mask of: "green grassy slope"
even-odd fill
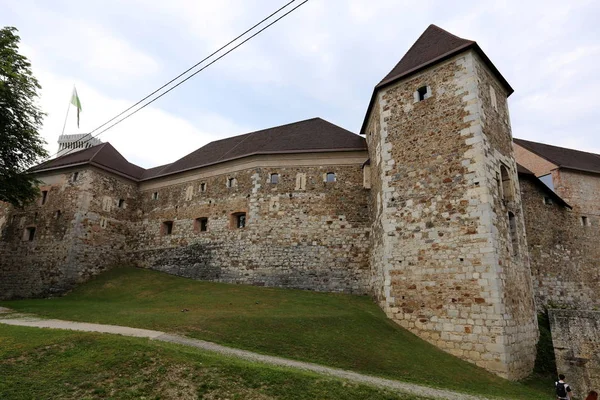
[[[480,394],[503,396],[514,399],[539,399],[548,395],[533,387],[506,381],[482,369],[454,357],[419,339],[386,318],[383,312],[367,297],[202,282],[166,275],[159,272],[126,268],[118,268],[104,274],[62,298],[11,301],[0,304],[20,311],[33,313],[48,317],[90,322],[115,324],[173,332],[249,350],[307,361],[410,382]]]
[[[30,399],[260,399],[293,399],[302,400],[325,399],[371,399],[386,400],[399,399],[426,400],[415,396],[403,395],[307,373],[253,364],[171,344],[117,336],[9,326],[0,325],[0,398],[13,400]]]

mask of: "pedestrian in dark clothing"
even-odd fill
[[[571,398],[571,393],[572,391],[569,385],[564,381],[565,377],[563,374],[559,374],[559,379],[556,383],[555,381],[556,395],[558,400],[570,400]]]

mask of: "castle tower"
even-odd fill
[[[402,326],[446,351],[510,379],[524,378],[533,368],[538,333],[515,160],[513,156],[511,130],[506,98],[514,91],[475,42],[457,37],[431,24],[387,76],[376,86],[361,131],[366,136],[369,149],[373,208],[371,265],[373,290],[381,306],[389,316]]]
[[[100,139],[96,138],[84,133],[85,134],[78,134],[60,135],[58,141],[59,147],[57,157],[63,156],[68,153],[72,153],[89,148],[102,143]]]

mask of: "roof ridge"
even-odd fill
[[[458,36],[434,24],[430,24],[429,28],[430,27],[432,27],[438,29],[438,30],[443,32],[458,39],[465,40],[474,43],[476,43],[477,42],[470,39],[466,39]],[[424,31],[423,33],[425,33]]]
[[[99,149],[89,158],[89,162],[91,162],[98,154],[109,142],[106,142],[99,145]]]
[[[559,149],[563,149],[571,151],[575,151],[578,152],[592,155],[600,158],[600,154],[591,152],[583,151],[584,150],[575,149],[567,147],[560,146],[548,144],[547,143],[539,142],[523,139],[517,138],[513,138],[513,141],[520,141],[529,143],[533,143],[551,147]]]

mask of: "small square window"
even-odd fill
[[[548,205],[552,205],[553,204],[553,200],[550,197],[546,196],[544,198],[544,204]]]
[[[326,175],[325,182],[331,183],[336,181],[336,178],[335,173],[331,172],[328,172]]]
[[[589,220],[587,216],[581,216],[581,222],[583,226],[588,226],[590,225]]]
[[[195,222],[194,223],[194,228],[196,232],[205,232],[207,231],[208,223],[208,218],[204,217],[202,218],[196,218]]]
[[[428,98],[429,96],[429,91],[427,86],[423,86],[419,88],[416,93],[417,101],[422,101]]]
[[[25,230],[23,240],[29,241],[33,241],[35,237],[36,229],[35,227],[27,227]]]
[[[173,225],[174,225],[173,221],[165,221],[162,223],[161,230],[161,234],[164,235],[171,235],[173,231]]]
[[[232,188],[236,186],[237,184],[236,178],[230,177],[228,178],[227,179],[227,186],[228,188]]]
[[[152,200],[158,200],[158,192],[153,192],[152,196]]]
[[[74,172],[71,177],[71,182],[76,182],[78,180],[79,172]]]
[[[119,199],[118,202],[118,208],[124,208],[125,200],[123,199]]]
[[[270,176],[270,183],[273,184],[278,184],[279,182],[279,174],[277,173],[271,173]]]
[[[41,192],[42,197],[41,200],[41,205],[43,205],[45,204],[47,200],[48,192],[47,190]]]
[[[200,192],[206,192],[206,184],[207,183],[204,182],[200,183]]]
[[[244,212],[238,212],[240,213],[236,213],[232,214],[232,224],[234,228],[236,228],[240,229],[245,227],[246,223],[246,213]]]

